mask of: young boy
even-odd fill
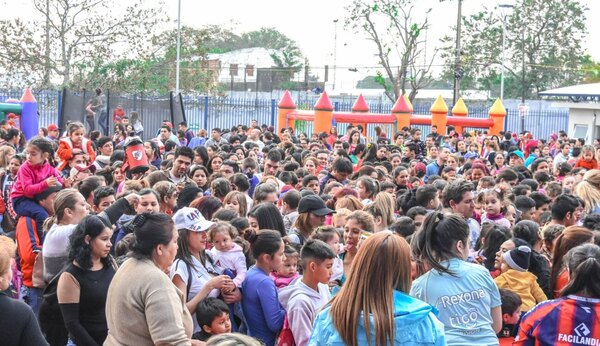
[[[332,268],[336,255],[328,244],[322,241],[311,239],[306,242],[300,253],[300,258],[303,271],[303,276],[294,281],[287,287],[279,291],[279,299],[282,305],[287,310],[287,319],[296,345],[307,345],[311,334],[313,323],[318,311],[329,301],[331,297],[328,286],[332,272]]]
[[[299,202],[301,197],[300,193],[296,190],[290,190],[283,196],[282,203],[281,212],[283,216],[285,230],[289,232],[299,215],[298,210],[297,212]]]
[[[203,341],[205,341],[212,336],[215,335],[231,332],[231,324],[229,314],[229,307],[220,299],[212,297],[207,297],[198,304],[196,311],[196,319],[201,329],[202,330],[193,334],[192,339]]]
[[[536,276],[528,271],[531,254],[531,249],[526,246],[521,246],[503,254],[502,259],[501,268],[502,273],[493,280],[499,288],[506,288],[518,294],[522,300],[521,309],[526,312],[532,309],[536,304],[547,300],[547,297],[537,282]]]
[[[511,345],[514,340],[514,334],[515,330],[514,326],[518,324],[521,316],[521,307],[522,301],[519,295],[507,289],[499,289],[502,305],[501,304],[502,316],[502,329],[498,335],[500,345]]]

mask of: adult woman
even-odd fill
[[[199,146],[194,149],[194,154],[195,154],[193,162],[196,165],[201,165],[205,166],[208,163],[209,159],[209,155],[206,147],[204,146]]]
[[[64,189],[57,193],[53,204],[55,212],[54,216],[48,219],[45,224],[45,233],[43,253],[44,269],[44,281],[49,282],[59,272],[68,261],[69,249],[69,238],[82,219],[89,214],[89,206],[82,195],[76,189]],[[98,215],[100,217],[109,224],[114,224],[124,212],[131,211],[130,205],[136,205],[139,198],[136,194],[132,194],[120,199]]]
[[[563,259],[567,252],[573,248],[582,244],[594,242],[594,234],[592,231],[580,226],[571,226],[564,229],[564,231],[555,239],[550,282],[550,288],[553,290],[554,298],[560,297],[560,293],[569,281],[569,274],[565,266]]]
[[[169,215],[173,215],[173,209],[177,206],[178,191],[176,185],[169,181],[161,181],[153,185],[153,189],[158,193],[159,197],[160,212],[165,213]]]
[[[190,345],[193,328],[192,318],[187,308],[181,292],[173,285],[166,274],[176,257],[178,233],[170,216],[160,213],[144,213],[135,217],[133,221],[135,238],[131,256],[119,269],[109,287],[106,308],[106,317],[109,330],[105,345],[120,345],[124,344],[139,345],[158,344],[181,345]]]
[[[369,237],[361,247],[348,276],[348,280],[331,302],[331,304],[318,314],[314,324],[314,328],[309,345],[330,345],[334,344],[357,345],[424,345],[445,345],[444,326],[435,316],[435,312],[432,307],[408,295],[411,283],[410,247],[404,238],[388,232],[382,232]]]
[[[217,271],[209,252],[205,249],[208,238],[207,231],[214,223],[206,220],[196,209],[184,207],[173,216],[175,226],[179,232],[177,254],[176,258],[170,269],[170,276],[172,281],[182,293],[185,298],[187,308],[191,315],[195,314],[199,302],[208,296],[215,297],[219,296],[221,288],[235,289],[232,281],[227,275],[214,275]],[[194,318],[194,332],[200,331],[200,327]]]
[[[112,173],[113,183],[111,187],[113,187],[118,194],[120,191],[121,183],[125,181],[125,175],[122,171],[123,162],[121,161],[115,161],[112,165]]]
[[[303,167],[306,171],[308,176],[309,175],[316,175],[317,173],[317,167],[319,166],[318,162],[316,158],[312,156],[308,156],[304,159],[304,163]]]
[[[457,155],[455,154],[449,154],[446,162],[446,166],[451,167],[457,170],[458,172],[459,166],[459,162],[460,162]]]
[[[600,308],[600,285],[596,275],[600,272],[600,247],[593,244],[585,244],[574,248],[569,251],[565,259],[565,265],[568,269],[569,281],[560,294],[559,298],[541,303],[524,316],[521,322],[518,335],[514,345],[553,345],[562,343],[583,345],[592,344],[591,340],[597,340],[597,335],[591,333],[600,329],[600,321],[597,317],[597,312]]]
[[[146,154],[150,163],[158,169],[160,168],[161,161],[160,150],[158,144],[154,141],[151,140],[149,141],[144,142],[144,146]]]
[[[326,216],[334,213],[334,210],[327,208],[323,200],[319,197],[315,195],[309,195],[300,199],[298,206],[298,211],[299,215],[289,236],[290,242],[293,244],[303,245],[306,240],[309,239],[313,232],[316,228],[325,224]]]
[[[414,281],[411,290],[411,295],[433,305],[439,310],[439,318],[445,324],[447,345],[499,345],[496,335],[502,328],[502,316],[500,294],[487,269],[482,266],[465,261],[469,252],[469,225],[460,215],[445,215],[439,212],[432,212],[426,218],[421,231],[416,233],[413,239],[413,252],[416,258],[431,269]]]
[[[121,124],[116,124],[114,130],[113,141],[115,145],[116,146],[117,146],[125,141],[127,135],[126,133],[125,126]]]
[[[356,130],[352,130],[350,133],[348,141],[349,145],[350,144],[348,152],[354,152],[354,150],[360,142],[360,132]]]
[[[585,203],[585,210],[587,214],[594,213],[600,213],[600,170],[590,170],[585,173],[584,179],[575,186],[574,191],[577,196],[583,199]]]
[[[268,229],[278,231],[283,238],[287,235],[283,218],[279,210],[274,204],[268,203],[264,203],[254,207],[248,214],[248,218],[251,228],[256,232],[260,229]]]
[[[501,245],[509,239],[511,234],[508,228],[492,223],[488,223],[483,225],[480,236],[481,241],[478,249],[476,260],[480,261],[491,273],[495,270],[494,261],[495,263],[495,255],[499,252]]]
[[[339,255],[343,262],[344,273],[349,273],[353,261],[357,254],[359,241],[364,231],[368,234],[374,232],[375,228],[373,217],[368,213],[361,210],[357,210],[349,214],[346,218],[346,222],[344,226],[344,232],[343,236],[344,240],[344,252]],[[343,284],[347,275],[343,275],[339,282]]]
[[[30,307],[22,301],[11,298],[7,292],[11,284],[13,277],[12,263],[16,248],[14,241],[5,236],[1,236],[0,243],[0,312],[0,339],[3,345],[11,346],[28,345],[48,345],[40,330],[36,317]]]
[[[214,154],[209,160],[207,164],[207,169],[209,173],[209,175],[211,175],[216,172],[219,172],[221,166],[223,162],[223,158],[221,156]]]
[[[208,190],[210,188],[210,184],[208,182],[208,178],[209,174],[207,168],[201,165],[195,165],[192,169],[189,174],[190,177],[197,185],[200,188],[204,191]]]
[[[401,165],[394,169],[393,174],[393,181],[396,186],[396,195],[400,195],[402,192],[407,190],[412,189],[412,185],[409,182],[409,172],[406,166]]]
[[[375,226],[374,231],[377,232],[387,230],[390,225],[394,222],[394,209],[395,203],[393,197],[389,193],[383,192],[379,192],[372,203],[367,205],[364,210],[372,215],[374,219]]]
[[[494,176],[501,172],[508,167],[506,165],[506,160],[503,153],[499,151],[498,151],[496,152],[495,153],[494,158],[490,172],[492,176]]]
[[[330,132],[327,138],[327,144],[329,144],[329,146],[333,147],[334,143],[338,140],[338,135],[337,128],[335,127],[331,127]]]
[[[70,236],[69,255],[70,263],[60,276],[57,288],[57,296],[62,315],[69,334],[70,341],[67,345],[102,345],[106,338],[108,331],[105,314],[106,300],[109,285],[117,269],[116,264],[110,256],[112,230],[100,217],[94,215],[83,218]]]

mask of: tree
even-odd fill
[[[461,82],[463,88],[474,88],[492,90],[499,90],[501,65],[505,67],[505,97],[535,97],[540,91],[577,83],[581,77],[580,69],[583,55],[582,41],[586,33],[585,22],[585,7],[577,0],[517,0],[512,12],[507,14],[506,21],[505,62],[502,61],[502,19],[496,11],[485,8],[476,14],[463,18],[462,53],[463,78]],[[454,38],[446,37],[443,41],[446,45],[441,56],[446,59],[445,76],[453,75],[454,47]]]
[[[116,11],[114,2],[98,0],[32,0],[34,8],[32,21],[24,21],[18,18],[8,21],[0,22],[0,44],[3,48],[0,52],[0,65],[4,66],[7,73],[17,77],[26,77],[27,82],[45,87],[50,86],[52,80],[61,80],[60,85],[67,86],[72,80],[75,66],[81,68],[93,61],[113,61],[115,56],[129,52],[144,51],[148,46],[149,35],[166,17],[161,8],[149,6],[147,1],[139,0],[129,0],[123,8]],[[127,51],[119,52],[121,47],[127,47]]]
[[[413,0],[372,0],[368,2],[361,0],[356,0],[347,8],[348,16],[345,21],[345,25],[358,33],[364,33],[371,42],[375,45],[379,64],[383,67],[384,73],[378,73],[374,80],[385,88],[385,93],[393,103],[410,88],[409,97],[412,101],[419,90],[427,86],[431,81],[430,70],[435,54],[425,64],[419,65],[418,61],[425,53],[425,42],[420,35],[431,26],[427,18],[421,21],[415,21]]]

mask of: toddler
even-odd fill
[[[274,280],[275,284],[278,289],[288,286],[291,282],[299,276],[298,269],[297,271],[298,265],[299,253],[295,248],[286,244],[284,252],[285,259],[280,267],[275,271],[270,273],[270,277]]]
[[[502,274],[495,278],[494,280],[498,288],[503,288],[508,289],[518,294],[522,300],[521,309],[526,312],[533,308],[536,304],[547,300],[547,297],[537,282],[536,276],[528,271],[531,254],[531,249],[526,246],[521,246],[503,254],[502,259],[501,268]]]
[[[488,222],[494,223],[503,226],[510,228],[511,224],[509,220],[505,218],[504,214],[506,211],[506,206],[505,197],[503,189],[499,186],[482,192],[483,196],[484,212],[481,217],[481,224]]]
[[[233,241],[237,236],[237,232],[235,228],[229,224],[223,222],[219,222],[209,230],[209,240],[213,246],[210,251],[214,260],[214,265],[224,274],[232,276],[233,281],[237,287],[240,287],[246,276],[247,269],[246,264],[246,259],[244,255],[242,247]]]

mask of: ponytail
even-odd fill
[[[454,275],[447,266],[440,264],[441,261],[448,260],[459,256],[454,250],[455,244],[459,241],[463,242],[464,246],[468,246],[469,228],[464,218],[453,214],[444,214],[440,212],[432,212],[425,219],[422,230],[415,234],[412,243],[412,247],[413,253],[416,259],[431,268],[447,274]]]
[[[565,262],[569,271],[570,278],[569,282],[564,288],[561,293],[562,297],[574,294],[578,296],[582,294],[594,298],[600,298],[600,281],[597,280],[597,274],[600,273],[600,247],[594,244],[583,244],[572,249],[566,254]]]

